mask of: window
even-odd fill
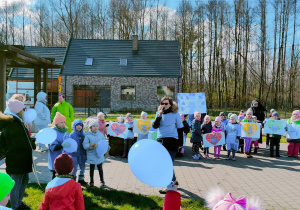
[[[172,99],[176,99],[174,98],[175,94],[175,87],[173,86],[157,86],[157,97],[158,101],[160,101],[162,97],[166,96],[168,97],[172,97]]]
[[[87,57],[85,63],[85,65],[91,66],[93,63],[93,58],[91,58]]]
[[[127,66],[127,59],[125,58],[120,58],[120,66]]]
[[[124,100],[135,100],[135,86],[121,86],[121,99]]]

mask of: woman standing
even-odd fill
[[[18,208],[23,209],[26,205],[22,201],[25,191],[26,186],[29,180],[29,173],[32,172],[32,152],[35,148],[34,141],[30,141],[29,133],[24,123],[24,109],[25,107],[23,103],[17,100],[11,100],[11,98],[8,102],[8,108],[5,115],[0,112],[0,128],[2,131],[0,138],[0,156],[6,155],[6,171],[15,182],[15,184],[10,194],[11,206],[13,210]]]
[[[183,126],[181,118],[178,112],[178,107],[176,103],[169,97],[163,97],[160,102],[160,106],[158,108],[155,119],[153,123],[153,128],[157,129],[157,141],[162,143],[162,144],[168,151],[170,155],[173,162],[179,147],[182,147],[183,143]],[[178,185],[178,181],[176,179],[175,174],[173,169],[173,176],[172,181]],[[164,190],[160,190],[161,195],[167,192]]]

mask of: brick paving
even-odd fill
[[[265,148],[265,144],[260,144],[261,149],[259,149],[258,154],[254,154],[254,158],[250,159],[244,158],[242,153],[237,153],[236,157],[236,161],[224,160],[226,151],[221,151],[221,160],[208,159],[194,160],[191,157],[191,145],[188,139],[184,157],[176,159],[174,166],[176,175],[180,185],[178,191],[182,194],[182,198],[202,199],[205,194],[210,187],[217,185],[223,188],[225,192],[229,191],[233,193],[233,196],[237,197],[241,195],[252,196],[256,195],[261,199],[263,207],[267,209],[300,209],[299,189],[300,183],[300,158],[288,158],[286,154],[287,148],[287,144],[281,143],[281,158],[273,158],[269,157],[269,152]],[[163,189],[148,186],[139,181],[132,173],[127,162],[127,159],[123,159],[117,156],[107,156],[106,161],[103,166],[104,172],[104,179],[108,189],[122,190],[124,191],[138,193],[145,195],[159,195],[158,190]],[[45,183],[51,181],[51,174],[47,167],[48,155],[35,150],[34,155],[35,162],[37,166],[37,171],[40,182]],[[95,186],[100,186],[100,181],[97,169],[95,172]],[[89,182],[89,166],[86,164],[85,180]],[[30,182],[36,182],[32,172],[30,176]],[[0,166],[0,171],[5,171],[5,163]]]

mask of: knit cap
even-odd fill
[[[292,114],[297,114],[300,118],[300,111],[298,110],[294,110]]]
[[[131,117],[132,117],[132,114],[131,113],[127,113],[126,116],[126,118]]]
[[[4,199],[3,198],[7,196],[10,192],[14,186],[15,184],[14,180],[12,180],[10,176],[7,174],[3,172],[0,172],[0,201]]]
[[[219,116],[215,118],[215,122],[218,121],[222,122],[221,121],[221,117]]]
[[[141,112],[141,116],[147,116],[147,113],[143,111]]]
[[[229,113],[228,116],[229,119],[230,117],[232,114],[233,113]]]
[[[236,121],[237,123],[238,119],[238,116],[235,114],[233,114],[229,117],[233,117]]]
[[[275,116],[279,117],[279,116],[278,112],[274,111],[273,113],[272,111],[272,117]]]
[[[53,120],[54,125],[56,125],[63,122],[66,122],[66,117],[61,114],[62,113],[56,112],[56,114]]]
[[[219,116],[224,116],[225,118],[225,113],[224,112],[220,112]]]
[[[74,164],[73,161],[72,157],[66,153],[64,153],[57,156],[57,157],[54,161],[54,165],[55,171],[56,171],[58,175],[67,175],[71,173],[73,169]]]
[[[99,123],[95,120],[91,120],[90,122],[89,120],[88,126],[89,128],[95,125],[98,125],[99,127]]]
[[[24,104],[21,102],[17,100],[13,99],[12,99],[8,101],[8,105],[7,105],[9,110],[12,112],[17,114],[18,113],[25,108]]]
[[[275,112],[276,110],[275,109],[271,109],[270,112],[271,113]]]

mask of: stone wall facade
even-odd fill
[[[142,77],[113,77],[91,76],[62,76],[62,93],[66,95],[66,97],[73,98],[74,96],[74,85],[100,85],[102,86],[107,85],[111,87],[111,111],[130,110],[136,110],[155,111],[159,103],[157,97],[157,86],[175,86],[175,102],[176,100],[177,92],[181,92],[182,82],[181,78],[176,78]],[[135,100],[121,100],[121,86],[135,86]],[[72,104],[73,101],[67,101]]]

